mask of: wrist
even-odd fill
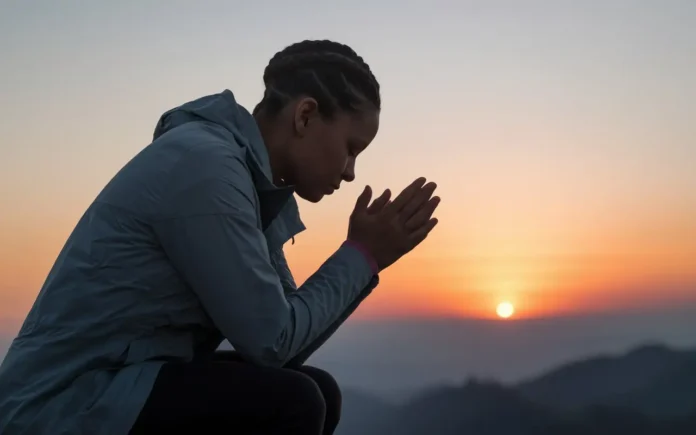
[[[379,272],[379,268],[377,263],[374,257],[369,251],[362,243],[349,239],[342,244],[345,246],[350,246],[356,249],[362,253],[368,263],[373,274],[377,275]]]

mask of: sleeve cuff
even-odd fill
[[[365,247],[361,243],[351,240],[347,240],[342,244],[345,246],[350,246],[356,249],[363,254],[368,263],[373,274],[376,275],[380,272],[377,264],[374,258]]]

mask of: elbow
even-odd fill
[[[248,362],[261,367],[280,368],[284,366],[286,361],[279,352],[271,346],[252,346],[244,350],[239,350],[242,355]]]
[[[288,339],[286,330],[284,329],[278,334],[273,334],[273,336],[263,337],[257,337],[244,345],[235,346],[235,349],[250,363],[264,367],[279,368],[284,366],[292,356],[290,352]]]
[[[256,365],[275,368],[282,367],[292,358],[300,345],[298,341],[293,312],[286,310],[280,314],[270,315],[258,315],[250,316],[234,325],[230,325],[229,330],[236,330],[236,334],[228,334],[228,339],[236,350],[249,362]],[[234,340],[229,339],[233,336]]]

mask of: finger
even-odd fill
[[[415,231],[419,228],[427,223],[440,203],[440,198],[436,196],[432,198],[413,214],[412,217],[405,222],[404,226],[407,232],[411,232]]]
[[[431,197],[437,186],[434,182],[428,183],[420,189],[404,207],[399,213],[399,218],[402,223],[407,222]]]
[[[370,213],[375,213],[385,207],[389,202],[391,195],[390,189],[386,189],[381,196],[374,200],[372,204],[368,207],[367,212]]]
[[[432,218],[424,225],[410,235],[409,238],[413,247],[419,245],[428,236],[430,232],[434,229],[438,222],[438,218]]]
[[[385,210],[391,214],[395,214],[399,212],[408,202],[418,190],[422,187],[426,180],[423,176],[414,181],[401,192],[394,200]]]
[[[367,185],[364,189],[362,193],[358,197],[353,212],[361,212],[366,210],[369,204],[372,194],[371,186]]]

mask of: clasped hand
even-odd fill
[[[380,271],[388,267],[417,246],[426,238],[437,224],[438,220],[432,216],[440,202],[440,197],[432,196],[437,186],[434,182],[426,182],[426,178],[420,177],[410,184],[392,201],[390,189],[386,189],[380,196],[370,203],[372,196],[372,190],[368,185],[357,199],[354,209],[350,216],[348,232],[348,239],[363,245],[373,257]]]

